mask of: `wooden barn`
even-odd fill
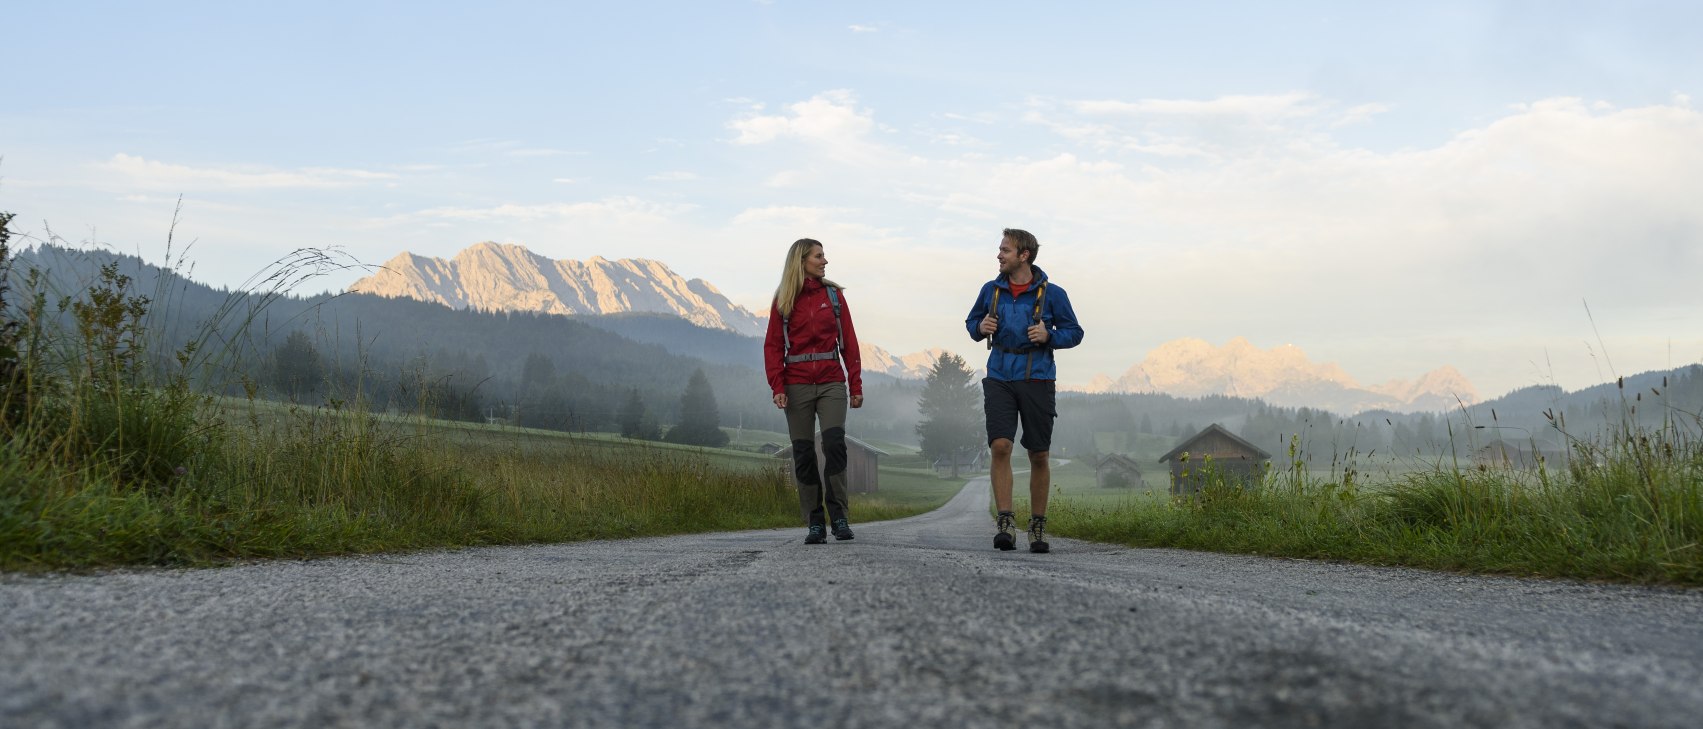
[[[1137,462],[1127,456],[1111,453],[1096,464],[1096,485],[1100,488],[1123,488],[1146,489],[1147,485]]]
[[[1562,468],[1565,464],[1565,452],[1556,448],[1543,446],[1548,444],[1529,443],[1525,446],[1500,440],[1496,440],[1473,452],[1473,463],[1480,466],[1521,470],[1533,470],[1543,466],[1551,468]]]
[[[1207,457],[1211,458],[1213,468],[1228,478],[1232,477],[1250,485],[1257,484],[1263,475],[1271,456],[1260,448],[1215,423],[1198,433],[1185,439],[1159,459],[1160,463],[1170,462],[1171,494],[1190,494],[1198,492],[1203,484],[1202,469]],[[1181,459],[1184,453],[1188,454],[1187,462]]]
[[[846,485],[849,493],[876,493],[879,489],[879,458],[889,454],[849,435],[845,437],[847,448]],[[791,474],[791,449],[789,445],[775,454],[773,458],[786,460],[785,472]],[[822,450],[822,442],[819,432],[816,441],[817,461],[819,469],[825,464],[825,457]]]
[[[985,472],[988,467],[986,461],[989,454],[989,449],[985,445],[979,447],[962,449],[953,455],[935,459],[932,463],[932,467],[938,475],[957,477],[965,473]]]

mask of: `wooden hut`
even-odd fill
[[[1560,449],[1543,447],[1549,444],[1527,443],[1531,448],[1501,440],[1496,440],[1473,452],[1473,461],[1478,466],[1524,470],[1533,470],[1543,466],[1558,468],[1564,465],[1566,453]]]
[[[1262,476],[1271,456],[1260,448],[1215,423],[1198,433],[1181,441],[1178,445],[1159,459],[1160,463],[1170,462],[1171,494],[1191,494],[1200,491],[1204,483],[1205,465],[1209,457],[1213,470],[1228,480],[1238,480],[1247,485],[1256,485]],[[1185,452],[1189,456],[1185,462],[1182,457]]]
[[[876,493],[879,489],[879,458],[889,454],[849,435],[845,437],[847,448],[846,485],[849,493]],[[791,473],[791,458],[792,452],[789,445],[772,456],[777,459],[785,459],[788,465],[784,467],[787,473]],[[816,441],[817,461],[819,470],[825,465],[826,461],[822,448],[822,440],[819,433]]]
[[[986,461],[989,451],[986,445],[961,449],[951,455],[935,459],[931,464],[936,473],[941,476],[959,476],[964,473],[985,472],[988,468]]]
[[[1096,464],[1096,483],[1099,488],[1125,488],[1146,489],[1147,485],[1136,461],[1124,455],[1109,454]]]

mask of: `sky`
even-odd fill
[[[651,257],[765,314],[788,246],[800,236],[821,239],[863,339],[899,355],[941,346],[981,360],[962,323],[980,284],[992,277],[1001,229],[1025,228],[1042,242],[1036,263],[1071,297],[1087,335],[1082,346],[1060,356],[1061,385],[1081,386],[1100,373],[1115,379],[1161,343],[1191,336],[1219,346],[1238,336],[1267,349],[1290,344],[1370,385],[1453,365],[1488,397],[1538,383],[1578,389],[1621,375],[1703,362],[1703,150],[1703,3],[1687,2],[806,2],[735,0],[668,3],[341,2],[23,3],[9,9],[0,85],[0,205],[26,234],[164,259],[169,232],[201,282],[234,287],[298,247],[330,248],[374,266],[403,251],[447,258],[481,240],[521,244],[552,259]],[[302,293],[342,289],[365,272],[350,268],[313,280]]]

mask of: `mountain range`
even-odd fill
[[[391,259],[376,273],[352,284],[350,291],[433,302],[457,309],[562,314],[594,320],[615,331],[711,361],[757,361],[766,319],[732,302],[704,279],[685,279],[660,261],[636,258],[612,260],[596,256],[586,261],[549,259],[518,245],[485,242],[470,246],[448,260],[405,252]],[[1476,388],[1460,371],[1446,365],[1411,379],[1363,385],[1333,363],[1314,363],[1300,348],[1287,344],[1265,351],[1238,337],[1218,348],[1200,339],[1185,338],[1164,343],[1116,379],[1100,374],[1085,389],[1092,393],[1162,393],[1182,397],[1220,395],[1261,399],[1276,406],[1320,408],[1346,414],[1375,410],[1410,412],[1447,410],[1480,401]],[[942,347],[898,356],[866,341],[859,343],[865,371],[909,379],[925,378]],[[644,316],[684,319],[697,327],[738,335],[731,339],[697,335],[657,322],[644,324]]]
[[[1183,338],[1162,344],[1115,380],[1099,374],[1086,390],[1090,392],[1138,393],[1162,393],[1182,397],[1217,395],[1262,399],[1270,404],[1287,407],[1315,407],[1346,414],[1375,410],[1406,412],[1439,411],[1477,403],[1480,396],[1471,382],[1455,368],[1446,365],[1409,380],[1394,379],[1378,385],[1362,385],[1334,363],[1315,363],[1298,347],[1288,344],[1264,350],[1237,336],[1219,348],[1201,339]]]
[[[518,245],[483,242],[462,250],[449,260],[403,252],[385,263],[378,272],[352,283],[349,291],[393,298],[402,297],[437,303],[456,309],[576,315],[655,313],[678,316],[705,328],[724,329],[750,336],[762,336],[765,319],[736,304],[703,279],[684,279],[659,261],[636,258],[613,260],[595,256],[586,262],[549,259]]]

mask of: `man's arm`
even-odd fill
[[[1051,317],[1048,345],[1054,349],[1065,349],[1077,346],[1083,340],[1084,332],[1077,319],[1066,292],[1061,287],[1049,285],[1046,297],[1046,308]]]
[[[991,290],[994,284],[990,281],[982,287],[965,321],[967,331],[973,341],[981,341],[987,336],[980,331],[981,322],[987,316],[990,302]]]

